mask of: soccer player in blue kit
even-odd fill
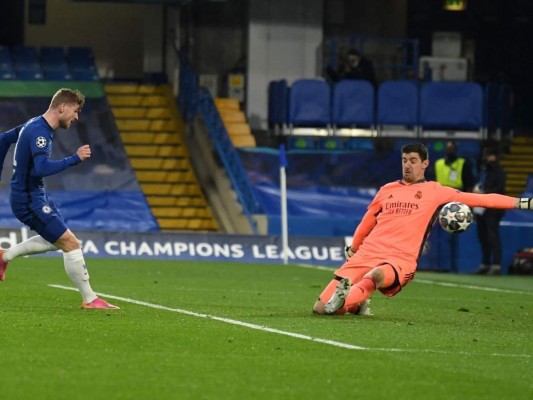
[[[24,124],[14,128],[0,135],[0,166],[2,166],[7,152],[12,144],[16,143],[15,147],[11,185],[10,203],[13,213],[20,221],[39,234],[28,239],[6,250],[0,249],[0,281],[4,281],[8,263],[14,259],[21,256],[62,250],[66,273],[78,289],[83,299],[82,308],[91,309],[120,309],[97,297],[89,284],[89,276],[79,240],[67,227],[61,214],[45,191],[44,177],[58,173],[83,161],[91,156],[90,145],[83,145],[73,155],[60,160],[51,160],[52,146],[56,129],[60,128],[68,129],[72,123],[77,120],[86,98],[79,91],[63,88],[55,92],[48,109],[44,114],[31,119]]]

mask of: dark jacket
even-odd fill
[[[498,163],[488,163],[481,172],[480,177],[480,181],[479,186],[483,193],[492,193],[505,194],[506,190],[506,174],[504,170],[500,167]],[[495,215],[502,215],[506,212],[504,210],[496,209],[487,209],[486,212]]]

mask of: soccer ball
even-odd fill
[[[457,202],[449,202],[442,207],[439,213],[439,224],[446,232],[453,233],[462,233],[468,228],[473,221],[474,218],[471,209],[465,204]]]

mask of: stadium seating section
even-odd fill
[[[245,114],[241,109],[238,100],[233,98],[215,98],[215,106],[219,113],[225,128],[229,136],[231,141],[235,147],[256,147],[256,142],[255,138],[252,134],[250,126],[247,122]]]
[[[484,139],[487,130],[508,132],[512,127],[512,94],[508,86],[491,84],[484,87],[474,82],[420,82],[408,80],[384,81],[376,88],[366,81],[356,80],[344,80],[331,84],[322,79],[298,79],[289,86],[286,80],[271,81],[268,88],[268,122],[271,132],[277,135],[292,135],[296,134],[334,136],[351,132],[341,128],[365,128],[367,136],[434,137],[436,133],[442,135],[452,131],[460,138]],[[315,128],[314,133],[307,129],[298,131],[300,127]]]
[[[0,46],[0,80],[35,80],[64,81],[76,80],[77,81],[98,81],[99,77],[95,63],[93,52],[90,47],[58,47],[44,46],[39,49],[31,46],[16,46],[10,47]]]
[[[187,146],[183,139],[184,126],[178,113],[168,85],[147,85],[131,83],[110,83],[105,85],[106,94],[125,150],[143,193],[160,228],[167,231],[185,231],[189,230],[216,231],[218,227],[191,165]]]

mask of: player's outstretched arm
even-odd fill
[[[352,244],[345,249],[345,256],[350,257],[355,253],[364,239],[372,230],[376,224],[379,205],[372,206],[372,204],[365,214],[355,231],[352,240]]]

